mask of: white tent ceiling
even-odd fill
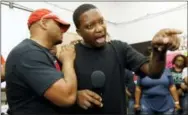
[[[17,5],[20,7],[25,7],[25,8],[34,10],[40,8],[47,8],[53,11],[59,15],[65,20],[70,22],[73,25],[72,14],[75,9],[76,8],[80,5],[84,3],[90,3],[96,5],[100,10],[104,16],[108,23],[108,31],[112,39],[116,39],[129,42],[130,43],[136,43],[138,42],[151,40],[153,36],[159,29],[164,28],[175,28],[183,30],[186,35],[187,29],[187,2],[49,2],[46,1],[42,2],[15,2],[15,5]],[[75,26],[71,26],[71,27],[68,32],[71,32],[76,33],[75,28]],[[22,17],[26,20],[28,19],[26,19],[29,14],[25,15],[24,14],[19,16]],[[9,11],[16,11],[14,7],[13,9]],[[132,39],[127,39],[127,38],[131,38]]]
[[[105,17],[109,22],[119,23],[123,22],[127,22],[149,14],[157,13],[173,9],[185,4],[187,3],[185,2],[49,2],[50,4],[54,4],[62,8],[68,9],[68,10],[72,11],[76,10],[74,9],[81,4],[86,3],[91,3],[97,6],[101,11]]]
[[[100,10],[104,16],[107,21],[113,24],[117,24],[126,23],[143,17],[149,15],[161,13],[175,9],[184,5],[185,7],[186,2],[16,2],[14,3],[19,4],[24,6],[28,8],[35,9],[43,7],[54,9],[54,11],[55,11],[61,14],[64,11],[72,12],[70,14],[75,10],[75,8],[84,3],[90,3],[96,5]]]

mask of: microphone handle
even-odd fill
[[[99,95],[99,97],[100,95],[102,99],[103,93],[102,88],[93,88],[93,91]]]
[[[104,102],[103,93],[103,88],[93,88],[93,91],[99,95],[102,99],[102,103],[101,101],[102,105],[103,103],[103,107],[102,108],[95,106],[92,108],[94,108],[98,111],[102,111],[102,109],[104,106]]]

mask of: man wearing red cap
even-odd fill
[[[76,97],[77,81],[74,66],[75,53],[74,46],[68,45],[70,46],[63,47],[57,58],[58,60],[49,52],[55,45],[62,43],[62,35],[70,28],[70,24],[60,19],[57,15],[53,14],[50,10],[44,9],[39,9],[33,12],[32,12],[28,20],[28,25],[31,35],[30,39],[25,39],[12,50],[9,55],[7,59],[6,68],[7,96],[7,100],[9,105],[11,114],[17,115],[38,114],[57,114],[61,112],[66,113],[67,111],[66,107],[71,105],[75,103]],[[59,62],[64,63],[61,65],[56,62],[61,61]]]

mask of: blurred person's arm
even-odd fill
[[[184,91],[188,91],[188,87],[185,82],[184,82],[180,84],[181,89]],[[185,80],[184,79],[184,81],[185,81]]]
[[[183,95],[183,90],[181,88],[177,89],[176,87],[177,93],[179,97]]]
[[[5,64],[1,64],[1,82],[4,82],[5,80]]]
[[[135,101],[134,108],[137,109],[135,110],[140,109],[140,102],[142,91],[141,92],[141,87],[140,86],[136,86],[135,93]]]
[[[140,101],[142,93],[141,82],[141,77],[137,76],[136,75],[137,79],[137,82],[135,86],[135,101],[134,108],[137,110],[141,109],[140,108]]]
[[[128,97],[131,97],[131,93],[129,91],[127,87],[126,89],[126,93]]]
[[[172,87],[171,85],[169,89],[172,96],[175,102],[179,102],[179,97],[177,93],[177,91],[175,85],[172,85]]]
[[[5,81],[5,61],[2,55],[1,56],[1,82]]]
[[[176,110],[180,109],[181,107],[180,106],[179,97],[177,92],[176,87],[175,85],[171,85],[169,89],[170,92],[175,102],[174,102]]]
[[[170,73],[169,77],[168,75],[169,83],[169,90],[174,100],[174,102],[176,110],[180,109],[180,105],[178,92],[174,83],[174,81],[172,77],[171,72]]]

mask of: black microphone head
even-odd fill
[[[100,88],[104,87],[105,81],[105,76],[104,72],[97,70],[98,71],[94,71],[91,75],[91,80],[93,88]]]

